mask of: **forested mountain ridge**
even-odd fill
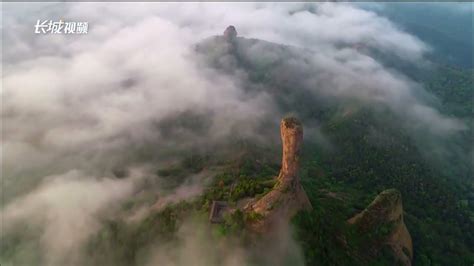
[[[352,46],[345,43],[327,47],[323,45],[307,49],[263,40],[238,37],[235,27],[229,27],[223,34],[197,41],[186,55],[198,70],[180,73],[177,77],[199,73],[212,81],[212,90],[193,91],[188,103],[173,110],[158,119],[153,119],[162,109],[148,115],[150,120],[143,143],[133,138],[138,128],[126,132],[125,138],[133,140],[126,148],[112,151],[130,156],[122,161],[107,160],[105,178],[97,178],[115,195],[124,195],[101,200],[117,201],[105,210],[95,206],[86,217],[79,205],[66,205],[65,228],[80,233],[76,256],[49,256],[38,251],[42,246],[42,227],[33,228],[27,223],[15,223],[17,232],[3,236],[2,260],[13,264],[34,265],[52,258],[55,265],[211,265],[393,265],[401,260],[406,265],[469,265],[474,264],[474,188],[472,169],[472,72],[430,62],[421,66],[413,66],[414,62],[361,44]],[[289,115],[298,119],[304,127],[304,138],[298,137],[298,165],[297,192],[304,191],[305,210],[300,211],[275,234],[256,234],[248,225],[259,223],[266,214],[278,209],[279,204],[263,204],[260,212],[245,208],[252,200],[265,202],[276,188],[288,192],[275,178],[284,165],[281,160],[280,120]],[[80,219],[89,217],[90,235],[82,235],[70,217],[78,212]],[[226,213],[215,224],[211,213],[219,203],[235,211]],[[123,91],[130,92],[146,85],[146,80],[127,80]],[[78,178],[74,171],[66,176],[66,192],[75,191]],[[179,79],[164,81],[161,96],[165,96]],[[128,190],[112,185],[115,181],[135,183],[136,187]],[[154,88],[141,93],[137,98],[156,97]],[[183,82],[188,90],[203,84]],[[239,113],[243,115],[218,116],[220,112]],[[48,223],[55,214],[44,217],[34,212]],[[49,199],[49,193],[38,193],[41,199]],[[10,214],[16,215],[16,205],[12,205]],[[362,225],[353,217],[365,217]],[[58,253],[64,251],[57,245],[52,245]],[[204,105],[195,99],[206,99]],[[394,258],[393,247],[399,253]],[[114,143],[121,139],[110,137]],[[372,219],[374,212],[380,219]]]
[[[302,119],[303,123],[312,124],[315,120],[321,127],[321,132],[337,145],[336,151],[328,151],[320,145],[305,144],[305,154],[312,154],[303,161],[313,161],[317,169],[302,167],[308,174],[306,182],[320,183],[311,179],[324,178],[330,180],[323,189],[332,191],[332,186],[339,187],[349,186],[363,191],[365,201],[376,193],[388,188],[395,188],[401,191],[407,216],[407,225],[414,238],[415,265],[442,265],[446,264],[461,265],[473,260],[474,236],[469,232],[474,232],[474,207],[472,203],[473,176],[472,163],[469,157],[472,152],[472,98],[474,94],[472,83],[473,71],[435,64],[420,72],[419,79],[426,90],[434,95],[429,101],[444,114],[462,119],[468,128],[460,133],[450,137],[433,139],[427,135],[403,126],[403,119],[390,110],[377,106],[367,106],[355,101],[338,101],[334,103],[330,97],[308,95],[304,90],[298,91],[290,87],[300,85],[285,70],[285,63],[302,55],[296,48],[275,45],[270,43],[238,38],[234,50],[236,66],[240,64],[248,73],[249,79],[266,84],[286,111],[296,112]],[[260,47],[261,45],[279,56],[269,57],[268,61],[253,61],[244,47]],[[426,154],[427,150],[434,153],[439,146],[443,151],[438,154]],[[307,184],[304,190],[315,191]],[[221,62],[214,61],[217,67],[222,68]],[[297,77],[301,77],[307,69],[303,68],[303,74],[298,73]],[[361,207],[357,201],[352,203]],[[384,64],[393,65],[390,61]],[[310,144],[313,140],[306,139]]]
[[[470,265],[474,260],[474,209],[469,160],[458,160],[473,146],[466,131],[447,139],[423,135],[407,126],[400,115],[381,105],[366,105],[360,100],[335,98],[328,94],[316,95],[294,87],[307,86],[298,80],[312,75],[310,66],[296,70],[291,67],[292,60],[305,62],[304,53],[296,48],[258,40],[233,36],[231,44],[225,36],[215,36],[197,44],[196,50],[206,63],[224,75],[242,75],[246,81],[243,85],[247,91],[263,91],[271,95],[279,107],[272,119],[289,112],[297,115],[310,129],[304,140],[301,161],[301,182],[313,206],[313,210],[300,212],[292,221],[297,242],[301,245],[306,265],[391,265],[395,261],[386,249],[378,250],[375,255],[367,256],[366,250],[372,242],[356,233],[346,220],[365,209],[378,193],[394,188],[402,193],[405,223],[413,240],[413,265]],[[218,169],[204,193],[191,203],[181,202],[149,216],[137,227],[130,227],[119,221],[112,221],[91,245],[91,250],[101,249],[105,259],[116,250],[127,249],[126,255],[117,257],[115,261],[126,265],[137,263],[147,244],[157,238],[172,239],[183,218],[193,212],[206,216],[214,200],[227,201],[234,204],[248,197],[263,197],[272,185],[268,178],[276,175],[279,164],[274,155],[278,153],[278,143],[259,143],[243,138],[222,149],[235,151],[218,159],[212,150],[196,152],[191,157],[184,156],[183,162],[158,171],[172,180],[191,172],[201,173],[207,169]],[[468,122],[471,116],[466,95],[473,94],[468,79],[473,73],[440,67],[434,79],[424,83],[426,89],[438,97],[428,99],[445,113]],[[251,247],[252,238],[245,233],[245,224],[259,218],[238,212],[216,227],[219,237],[238,237]],[[455,153],[439,154],[433,157],[427,156],[426,147],[436,147],[442,149],[454,147]],[[261,129],[271,140],[275,140],[275,126],[271,123]],[[435,161],[447,158],[456,162],[441,171]],[[443,91],[449,83],[459,89],[461,95],[457,96]],[[255,61],[251,54],[255,52],[269,52],[267,57]],[[254,264],[266,264],[270,263],[253,253]],[[205,126],[206,118],[200,116],[201,122],[198,127]],[[279,261],[284,265],[293,263],[291,259]],[[447,141],[439,146],[432,140]],[[178,116],[171,124],[181,123]],[[281,253],[291,258],[294,254]],[[423,137],[428,142],[420,144]],[[455,154],[451,158],[445,154]],[[122,246],[116,243],[128,243]]]

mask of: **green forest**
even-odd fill
[[[323,135],[329,136],[332,143],[337,143],[338,150],[329,150],[310,138],[305,138],[300,173],[303,186],[314,207],[310,212],[301,212],[293,219],[294,235],[303,250],[306,265],[392,265],[390,254],[383,247],[370,256],[366,251],[373,243],[373,236],[360,236],[345,221],[366,207],[378,193],[386,189],[394,188],[401,192],[405,216],[405,222],[413,239],[414,249],[414,265],[471,265],[474,261],[474,201],[472,174],[467,166],[464,172],[457,169],[438,169],[434,162],[421,154],[414,138],[404,128],[394,126],[396,118],[388,111],[373,110],[351,103],[351,114],[343,116],[345,106],[314,110],[306,110],[308,114],[317,114],[302,120],[319,119]],[[157,239],[173,239],[181,221],[189,215],[206,222],[212,200],[223,200],[232,205],[246,197],[262,197],[274,184],[273,177],[277,174],[280,166],[274,155],[280,153],[278,144],[263,147],[248,141],[238,141],[232,146],[239,155],[228,158],[214,158],[211,152],[183,156],[182,162],[159,170],[159,174],[177,186],[186,174],[199,172],[205,169],[216,169],[218,174],[213,175],[203,194],[191,201],[171,205],[147,218],[137,226],[131,227],[120,221],[111,221],[89,245],[91,256],[97,261],[115,256],[115,265],[126,265],[139,264],[139,259],[149,244]],[[471,102],[468,96],[473,94],[469,81],[472,77],[472,72],[442,66],[434,79],[427,81],[427,89],[437,96],[443,112],[468,120],[472,118]],[[212,225],[214,238],[237,237],[243,244],[251,246],[254,240],[245,231],[245,222],[259,218],[254,215],[236,212],[222,224]],[[469,136],[459,136],[459,141],[469,144]],[[133,208],[134,200],[124,204],[124,210]],[[443,94],[445,86],[451,86],[453,93]],[[441,164],[457,168],[463,164]],[[374,234],[383,234],[386,227]],[[255,262],[258,266],[258,255]]]

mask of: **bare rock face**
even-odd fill
[[[268,193],[258,201],[250,202],[245,209],[250,212],[255,212],[263,217],[252,226],[257,231],[265,231],[272,227],[272,225],[282,222],[286,222],[300,210],[313,208],[307,196],[300,183],[300,180],[298,175],[300,154],[303,137],[303,129],[302,124],[295,118],[291,117],[282,119],[280,126],[282,143],[283,147],[282,166],[275,187]]]
[[[376,241],[381,245],[388,245],[392,250],[394,255],[402,265],[410,265],[413,257],[413,248],[411,236],[403,220],[403,211],[401,193],[397,190],[391,188],[380,193],[368,207],[363,211],[350,219],[348,222],[355,225],[362,234],[374,233],[378,234]]]
[[[237,36],[237,32],[234,26],[230,25],[225,30],[223,34],[224,38],[228,41],[233,41]]]
[[[298,173],[299,169],[299,161],[301,146],[303,139],[303,128],[300,122],[295,118],[290,117],[282,120],[280,126],[281,136],[283,149],[282,160],[282,166],[278,177],[278,181],[283,182],[287,182],[296,184],[299,183]]]

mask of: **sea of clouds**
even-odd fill
[[[174,115],[188,111],[208,113],[211,121],[205,135],[189,135],[185,142],[198,143],[222,139],[234,133],[237,126],[243,136],[258,136],[256,127],[264,119],[279,111],[271,95],[265,92],[250,94],[242,88],[245,81],[234,75],[222,75],[215,69],[204,66],[194,51],[194,45],[209,36],[221,34],[228,25],[236,25],[239,35],[309,50],[310,59],[289,61],[285,66],[296,75],[307,74],[301,88],[315,93],[344,98],[354,98],[366,103],[382,103],[412,123],[438,134],[448,134],[465,128],[460,121],[444,116],[416,96],[420,85],[357,49],[359,45],[384,52],[411,64],[424,65],[424,56],[431,48],[415,37],[404,32],[387,19],[351,4],[319,3],[315,4],[283,3],[4,3],[2,7],[3,20],[2,111],[2,235],[22,234],[26,225],[28,235],[8,258],[1,259],[6,263],[16,260],[35,261],[40,265],[81,265],[81,247],[100,227],[100,219],[137,191],[143,179],[151,174],[146,170],[149,162],[141,160],[136,154],[143,150],[160,153],[184,144],[160,133],[156,125]],[[184,249],[172,247],[173,252],[183,253],[173,257],[164,249],[158,249],[150,261],[164,265],[199,265],[212,265],[201,257],[204,240],[193,233],[184,234]],[[39,19],[89,22],[89,33],[82,35],[34,34],[34,26]],[[227,265],[242,265],[246,254],[240,247],[233,246]],[[112,171],[118,164],[132,172],[127,179],[113,178]],[[249,52],[250,57],[273,57],[260,47],[255,45]],[[285,230],[285,234],[292,246],[297,246]],[[311,76],[312,71],[319,73],[317,78]],[[187,197],[179,192],[179,200]],[[186,223],[180,232],[186,232]],[[186,258],[177,262],[176,257]]]

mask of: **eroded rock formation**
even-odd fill
[[[234,26],[230,25],[225,30],[223,34],[224,38],[228,41],[233,41],[237,36],[237,32]]]
[[[298,174],[301,148],[303,137],[303,128],[301,123],[295,118],[291,117],[282,119],[280,126],[282,145],[283,145],[282,166],[279,174],[277,178],[277,183],[273,189],[259,200],[249,203],[245,209],[250,212],[255,212],[264,218],[261,218],[251,226],[258,231],[265,231],[274,224],[281,222],[286,222],[300,210],[305,209],[312,209],[311,204],[303,188],[302,188]]]
[[[403,265],[411,265],[413,254],[412,240],[409,232],[404,222],[402,200],[400,192],[395,189],[389,189],[380,193],[368,207],[363,211],[350,219],[348,222],[355,225],[361,234],[368,234],[375,235],[374,239],[377,248],[387,245],[391,248],[395,257]]]

